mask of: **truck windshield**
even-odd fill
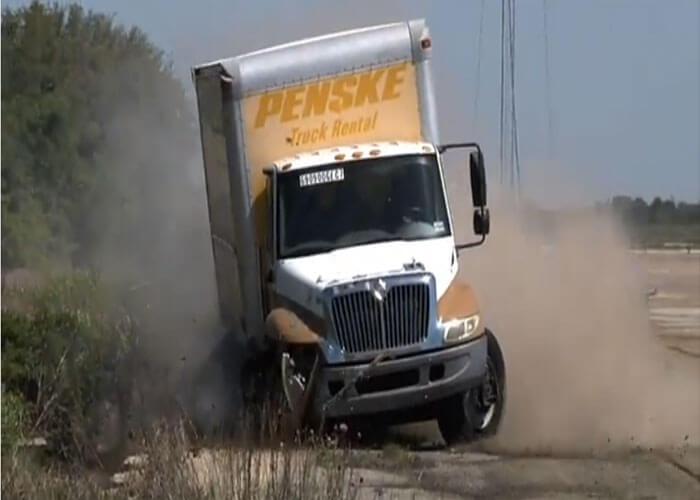
[[[278,175],[278,252],[282,258],[303,256],[351,246],[395,240],[414,240],[442,237],[451,234],[436,155],[406,155],[400,156],[352,161],[284,173]]]

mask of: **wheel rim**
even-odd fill
[[[305,379],[300,373],[296,372],[294,361],[286,351],[281,358],[281,367],[282,385],[285,398],[288,409],[293,412],[297,409],[303,396],[305,389]]]
[[[487,360],[487,371],[482,385],[470,391],[466,396],[466,409],[476,430],[482,431],[490,425],[494,417],[499,400],[500,391],[496,369],[490,356]]]

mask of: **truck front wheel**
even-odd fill
[[[438,424],[444,441],[449,445],[459,442],[468,442],[483,437],[494,435],[497,431],[501,421],[505,399],[505,366],[502,352],[496,338],[490,330],[486,330],[487,342],[487,372],[481,385],[446,400],[438,413]]]

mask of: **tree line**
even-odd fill
[[[151,219],[160,206],[153,186],[167,185],[167,177],[184,175],[183,158],[192,151],[196,136],[191,105],[163,53],[137,28],[129,29],[115,23],[110,16],[85,10],[78,5],[45,4],[35,1],[24,7],[2,9],[2,268],[41,266],[47,262],[84,266],[93,265],[106,245],[118,247],[125,238],[147,239],[158,225]]]
[[[201,346],[218,331],[211,292],[213,278],[201,157],[193,106],[166,56],[137,28],[127,28],[114,22],[112,17],[74,5],[33,2],[29,5],[2,10],[2,285],[3,456],[9,443],[34,434],[47,438],[50,451],[65,458],[84,459],[94,453],[101,433],[100,407],[106,401],[115,409],[121,397],[130,398],[132,384],[151,392],[138,401],[157,401],[171,390],[167,380],[158,384],[136,383],[153,379],[152,372],[139,376],[133,365],[160,374],[185,364],[181,353],[191,353],[190,343]]]
[[[700,203],[677,202],[671,198],[667,199],[656,197],[649,203],[640,197],[616,196],[605,202],[598,203],[596,208],[607,213],[611,213],[621,221],[632,246],[640,248],[657,248],[670,246],[681,246],[687,248],[700,247]]]
[[[609,201],[598,205],[599,208],[609,208],[626,222],[636,225],[655,224],[674,224],[679,225],[700,224],[700,203],[675,202],[672,198],[666,199],[655,197],[649,204],[641,197],[634,198],[627,196],[620,195],[612,197]]]

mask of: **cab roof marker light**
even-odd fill
[[[343,160],[345,158],[345,154],[338,154],[334,156],[335,161],[336,160]]]
[[[380,149],[373,149],[369,151],[369,155],[372,156],[378,156],[380,153],[381,152]]]
[[[288,170],[292,165],[291,161],[290,163],[287,163],[282,166],[281,169],[284,171]]]
[[[352,153],[352,158],[356,159],[362,157],[363,153],[362,151],[356,151]]]

